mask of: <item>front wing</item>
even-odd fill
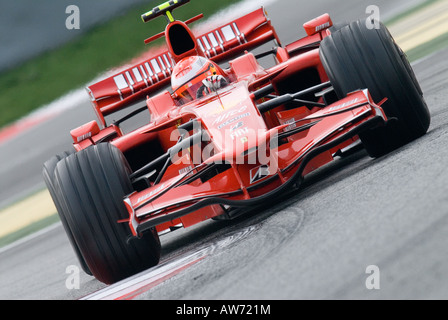
[[[305,118],[266,131],[265,135],[268,142],[275,134],[278,139],[288,142],[269,146],[270,152],[276,155],[276,172],[264,171],[244,164],[224,163],[215,160],[222,159],[219,154],[201,163],[182,175],[160,183],[142,191],[126,196],[124,202],[129,213],[129,220],[120,222],[127,222],[134,236],[139,237],[144,231],[157,227],[157,231],[178,225],[193,224],[224,213],[222,207],[251,207],[262,204],[284,193],[294,185],[299,185],[315,159],[325,152],[333,149],[362,132],[384,124],[388,121],[381,107],[373,102],[367,89],[351,93],[347,97],[316,112]],[[215,176],[203,182],[203,178],[211,172],[217,172]],[[318,160],[312,167],[321,165]],[[300,139],[293,139],[295,135],[300,135]],[[259,179],[253,178],[257,173]]]

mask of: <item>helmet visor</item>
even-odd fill
[[[196,98],[197,93],[203,84],[202,80],[209,76],[216,74],[217,71],[215,66],[212,63],[208,62],[199,72],[193,76],[191,75],[186,79],[183,80],[186,81],[182,83],[177,86],[178,87],[172,88],[180,100],[181,103],[186,103],[191,101]],[[182,79],[181,76],[177,81]]]

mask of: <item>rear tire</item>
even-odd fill
[[[103,143],[80,151],[61,160],[56,166],[55,177],[58,189],[58,196],[61,201],[62,210],[73,237],[89,269],[97,279],[107,284],[113,283],[151,267],[159,263],[160,253],[160,242],[156,231],[145,233],[141,239],[131,238],[131,233],[127,223],[117,223],[118,220],[130,218],[123,201],[123,197],[133,191],[129,176],[131,170],[121,151],[109,143]]]
[[[323,40],[320,49],[320,58],[338,97],[343,98],[349,93],[355,90],[367,88],[376,103],[387,97],[388,99],[382,106],[388,118],[395,118],[399,121],[390,121],[386,126],[362,133],[360,137],[369,155],[373,157],[377,157],[385,154],[425,134],[430,126],[430,114],[421,90],[414,73],[404,53],[396,44],[386,27],[381,23],[379,29],[368,29],[364,20],[359,20],[337,30]]]

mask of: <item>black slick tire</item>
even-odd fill
[[[414,73],[405,55],[396,43],[386,27],[380,23],[378,29],[369,29],[364,20],[359,20],[334,31],[321,42],[320,55],[322,63],[338,97],[342,98],[352,91],[367,88],[372,96],[373,100],[377,103],[385,98],[389,99],[382,106],[388,118],[398,121],[391,121],[385,126],[360,134],[361,139],[369,155],[373,157],[381,156],[425,134],[430,126],[430,114],[421,90]]]
[[[153,231],[145,233],[142,238],[131,238],[131,233],[127,223],[121,223],[117,221],[130,218],[123,201],[124,196],[132,192],[132,186],[129,179],[130,167],[120,150],[108,143],[103,143],[80,151],[65,158],[58,162],[55,171],[55,178],[58,196],[62,207],[62,212],[71,232],[72,236],[92,275],[102,282],[109,284],[116,282],[153,266],[159,262],[160,254],[160,243],[157,233]]]

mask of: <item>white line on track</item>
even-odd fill
[[[33,240],[40,236],[49,232],[51,232],[55,229],[60,227],[62,224],[61,222],[57,222],[49,226],[18,240],[5,246],[0,248],[0,254],[1,254],[9,250],[15,249],[16,247]]]
[[[93,293],[80,299],[82,300],[121,300],[132,299],[174,276],[186,269],[194,265],[213,253],[223,249],[246,237],[259,228],[256,226],[251,226],[232,233],[217,241],[198,248],[192,252],[186,253],[177,258],[165,262],[159,265]]]

